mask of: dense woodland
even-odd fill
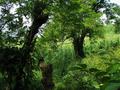
[[[108,0],[0,0],[0,90],[120,90],[120,6],[116,4],[112,3]]]

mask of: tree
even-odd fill
[[[1,45],[3,49],[2,49],[5,53],[0,52],[1,57],[0,61],[2,62],[1,68],[3,68],[7,71],[9,77],[7,78],[11,80],[12,80],[13,74],[11,74],[11,72],[15,72],[14,76],[15,78],[15,85],[14,87],[10,86],[9,89],[15,88],[14,89],[14,90],[18,90],[25,89],[25,88],[30,90],[30,85],[28,86],[28,82],[30,84],[30,82],[32,69],[31,54],[33,51],[35,40],[35,36],[38,32],[40,27],[48,20],[48,16],[47,12],[45,15],[44,11],[46,8],[46,3],[42,1],[37,0],[33,2],[31,1],[33,0],[28,1],[24,1],[22,2],[14,0],[13,1],[9,0],[11,1],[5,1],[1,2],[2,11],[1,17]],[[22,17],[28,17],[28,18],[32,17],[32,24],[29,30],[28,28],[27,30],[26,26],[24,26]],[[10,11],[11,9],[15,4],[16,8],[18,5],[17,11],[13,12],[16,14],[12,14]],[[11,54],[8,54],[10,57],[2,57],[3,56],[5,56],[7,50],[11,51],[9,53]],[[15,43],[20,43],[22,40],[22,45],[19,45],[20,48],[17,48],[17,44]],[[10,67],[6,68],[6,64],[10,64]],[[14,68],[17,66],[17,69],[18,70],[13,70],[13,66]],[[17,61],[17,63],[14,64],[13,62],[14,62]],[[4,47],[8,47],[6,48],[4,50]],[[3,63],[2,61],[6,60]],[[2,40],[3,41],[5,42],[2,43]],[[8,33],[5,32],[9,31],[8,32]],[[6,36],[9,35],[9,37]],[[15,50],[13,49],[14,47],[15,49]],[[11,57],[12,56],[12,58],[9,58]],[[21,29],[22,31],[20,31]],[[21,32],[23,31],[23,33]],[[22,39],[23,38],[25,39]],[[11,40],[12,39],[14,40]],[[13,48],[10,48],[11,47]],[[3,67],[2,66],[3,64]]]
[[[53,40],[56,42],[57,41],[63,39],[63,42],[66,39],[71,38],[73,43],[74,48],[76,56],[79,57],[83,57],[85,56],[84,51],[84,40],[87,34],[92,35],[92,33],[96,28],[94,27],[98,27],[99,23],[99,20],[100,14],[95,12],[93,8],[93,4],[97,2],[94,0],[90,1],[82,0],[74,0],[76,1],[71,0],[67,0],[63,1],[64,0],[59,0],[53,3],[55,4],[52,7],[52,12],[51,10],[52,15],[52,19],[50,23],[52,24],[48,25],[48,29],[51,29],[51,32],[52,32],[51,35],[55,36]],[[47,33],[47,30],[46,31],[45,33]],[[50,30],[48,30],[49,33],[50,31]],[[46,37],[48,37],[47,35]]]

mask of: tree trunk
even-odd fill
[[[75,36],[73,37],[73,41],[74,49],[76,57],[80,57],[84,58],[85,57],[84,48],[84,40],[87,33],[87,31],[86,30],[82,30],[81,36],[77,36],[79,37]]]
[[[16,77],[16,82],[14,90],[31,90],[25,87],[27,87],[27,86],[25,82],[26,79],[24,78],[28,78],[28,76],[30,72],[30,71],[29,69],[29,73],[28,70],[25,69],[29,68],[30,69],[31,65],[31,57],[30,53],[33,52],[34,44],[34,38],[36,34],[37,34],[39,30],[38,31],[39,27],[41,27],[48,19],[48,15],[44,14],[43,11],[45,8],[46,7],[41,7],[44,5],[40,5],[45,3],[43,3],[38,0],[36,0],[35,3],[33,11],[34,16],[33,14],[33,22],[30,28],[30,30],[25,38],[25,41],[23,47],[21,49],[21,54],[22,52],[21,58],[22,56],[20,64],[22,65],[19,67],[18,74]],[[31,67],[31,71],[32,73],[32,69]],[[29,85],[30,87],[30,82]],[[25,74],[26,73],[28,74]]]
[[[53,77],[52,74],[53,71],[52,64],[47,64],[45,63],[43,57],[41,60],[40,58],[39,66],[41,70],[42,74],[42,78],[41,82],[43,86],[44,90],[53,90],[54,86],[53,78],[51,77]]]

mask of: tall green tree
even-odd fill
[[[1,68],[7,72],[9,82],[9,86],[8,86],[10,90],[14,89],[15,90],[22,90],[20,89],[27,90],[32,90],[32,87],[30,85],[32,77],[32,64],[31,53],[33,52],[35,40],[35,36],[38,32],[40,27],[45,23],[47,22],[48,18],[48,14],[44,12],[47,6],[45,2],[43,1],[36,0],[34,1],[31,0],[27,1],[22,1],[12,0],[4,1],[4,0],[0,2],[1,6],[1,27],[1,34],[0,38],[1,38],[0,42],[1,50],[2,50],[0,53],[1,58],[0,59],[1,64],[0,67]],[[24,24],[24,18],[29,19],[31,19],[32,24],[30,25],[32,26],[28,27]],[[12,82],[13,78],[14,78],[14,87],[12,84],[11,86]],[[9,57],[4,57],[4,56],[8,54],[8,56]],[[15,11],[12,11],[12,9],[15,9]],[[8,64],[9,64],[9,66],[5,66]],[[8,53],[7,52],[8,50]],[[12,73],[13,72],[15,73]]]
[[[96,12],[95,11],[93,8],[93,4],[97,3],[96,0],[89,1],[83,0],[74,0],[76,1],[70,0],[57,0],[53,5],[51,10],[52,15],[51,16],[52,20],[51,21],[49,26],[48,24],[48,32],[50,32],[51,36],[54,42],[55,42],[62,39],[64,41],[66,39],[71,38],[73,43],[74,48],[76,56],[80,57],[84,57],[85,56],[84,51],[84,40],[87,35],[91,36],[93,31],[95,31],[99,25],[99,16],[100,18],[101,14]],[[47,31],[46,32],[47,34]]]

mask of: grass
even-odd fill
[[[119,34],[115,34],[111,32],[108,34],[106,34],[104,38],[99,38],[95,40],[91,41],[87,38],[86,39],[85,46],[86,59],[85,57],[82,61],[82,63],[87,65],[88,68],[95,68],[103,71],[107,71],[109,67],[110,70],[109,73],[112,73],[113,70],[115,74],[119,69],[120,68],[120,64],[117,65],[116,63],[120,63],[120,46],[119,48],[120,42],[120,36]],[[52,54],[49,58],[45,58],[50,62],[48,63],[52,63],[54,67],[54,80],[56,84],[56,88],[62,88],[62,89],[61,90],[65,90],[63,88],[68,87],[69,87],[69,84],[67,82],[67,86],[64,82],[64,77],[68,76],[70,71],[70,67],[72,67],[77,64],[80,63],[80,60],[76,59],[75,57],[73,48],[72,43],[71,41],[66,41],[61,45],[60,45],[56,52]],[[114,83],[112,87],[111,83],[107,85],[105,90],[114,90],[111,88],[117,88],[116,84]],[[74,82],[75,79],[73,78],[69,83],[72,82],[73,86],[76,84],[77,86],[77,82]],[[118,79],[118,76],[113,76],[115,77],[114,79],[115,81],[117,77]],[[99,85],[98,83],[97,86],[95,85],[96,88],[98,88]],[[67,78],[68,79],[72,78],[71,77]],[[116,67],[112,67],[114,66],[118,66]],[[76,73],[72,73],[73,75]],[[58,90],[60,89],[55,89]],[[110,88],[112,89],[109,89]]]

